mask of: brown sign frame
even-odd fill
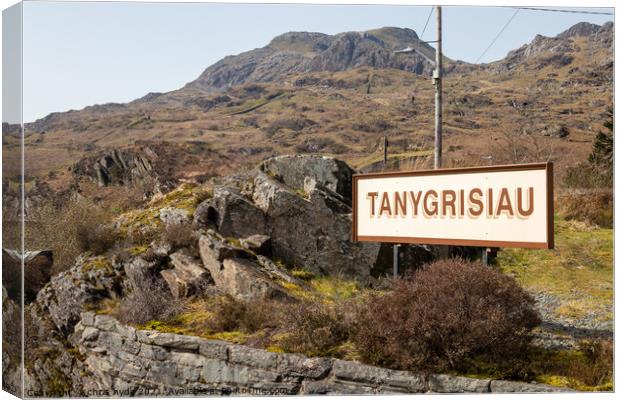
[[[352,242],[375,242],[421,244],[448,245],[484,247],[512,247],[538,249],[554,249],[554,227],[553,162],[521,164],[459,168],[448,168],[429,170],[381,172],[352,175]],[[528,170],[546,170],[546,184],[547,202],[546,206],[547,220],[547,239],[546,243],[536,242],[520,242],[455,239],[408,237],[374,236],[358,236],[357,231],[357,189],[359,180],[371,178],[383,178],[440,175],[493,172],[527,171]]]

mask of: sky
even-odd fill
[[[163,92],[176,89],[193,80],[207,67],[225,56],[264,46],[276,35],[289,31],[313,31],[331,34],[347,31],[362,31],[386,26],[407,27],[421,34],[431,8],[427,6],[314,5],[159,3],[72,3],[31,1],[24,3],[23,18],[23,113],[25,122],[33,121],[52,112],[83,108],[88,105],[112,102],[127,102],[151,92]],[[443,6],[443,51],[446,56],[470,62],[476,61],[516,10],[508,7],[483,7]],[[531,41],[536,34],[553,36],[582,20],[600,24],[614,19],[612,15],[593,15],[520,10],[511,23],[480,61],[487,62],[503,58],[507,52]],[[435,33],[435,19],[433,14],[422,39],[433,40]],[[610,13],[613,9],[584,9]]]

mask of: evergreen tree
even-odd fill
[[[613,142],[614,136],[613,129],[614,125],[613,120],[613,109],[608,107],[607,114],[608,118],[604,123],[605,130],[599,131],[596,135],[592,145],[592,150],[587,160],[573,167],[568,169],[565,179],[565,183],[567,187],[576,188],[609,188],[613,186]]]
[[[599,131],[596,136],[593,145],[592,153],[589,155],[588,161],[595,166],[612,169],[613,165],[613,109],[609,108],[607,112],[608,116],[608,120],[604,124],[604,126],[607,130],[607,132]]]

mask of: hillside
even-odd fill
[[[52,188],[64,188],[73,177],[67,169],[82,157],[132,146],[139,141],[192,142],[209,151],[210,155],[229,161],[213,172],[218,175],[249,166],[270,156],[293,153],[317,153],[334,154],[358,168],[378,168],[375,164],[381,157],[380,144],[383,133],[390,137],[390,168],[423,165],[432,145],[433,119],[433,89],[429,76],[429,65],[417,55],[394,55],[391,50],[416,41],[417,35],[409,29],[383,28],[363,33],[347,33],[332,36],[312,33],[287,33],[276,38],[266,47],[226,58],[206,69],[200,77],[178,90],[167,93],[152,93],[130,103],[95,105],[80,110],[51,114],[26,126],[26,143],[30,177],[45,177]],[[476,65],[447,61],[447,75],[444,82],[444,154],[446,166],[553,160],[560,178],[567,167],[583,159],[612,99],[613,63],[613,23],[602,26],[579,24],[552,38],[539,36],[495,63]],[[5,136],[5,153],[17,144],[11,136]],[[194,168],[188,168],[189,176],[195,175]],[[182,164],[177,172],[184,175]]]

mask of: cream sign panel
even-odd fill
[[[353,179],[354,207],[353,240],[404,243],[446,244],[478,246],[553,248],[553,172],[551,163],[508,166],[483,167],[407,172],[397,172],[355,175]]]

